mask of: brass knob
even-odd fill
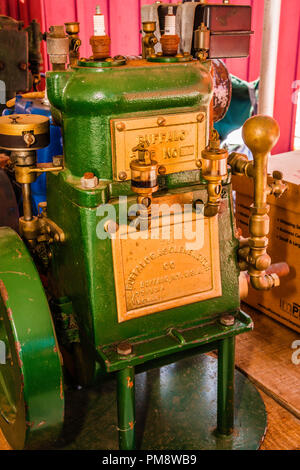
[[[276,120],[271,117],[262,115],[257,115],[247,120],[243,127],[243,138],[245,143],[254,155],[264,153],[269,153],[279,140],[280,134],[280,129],[278,124]]]

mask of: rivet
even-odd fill
[[[161,175],[165,175],[166,173],[166,168],[164,166],[160,166],[158,169],[158,173]]]
[[[226,326],[233,326],[235,323],[235,317],[232,315],[224,315],[220,318],[219,322],[220,320],[221,325]]]
[[[159,126],[164,126],[166,123],[166,119],[163,117],[159,117],[157,120],[158,127]]]
[[[205,114],[203,113],[201,113],[197,115],[197,121],[201,123],[203,122],[205,118]]]
[[[117,347],[117,353],[120,355],[124,355],[126,356],[132,354],[132,345],[127,342],[121,342]]]
[[[197,160],[196,162],[196,166],[199,168],[203,167],[202,166],[202,160]]]
[[[125,181],[127,178],[127,173],[125,171],[121,171],[118,176],[118,177],[121,181]]]
[[[124,131],[126,127],[125,124],[126,123],[120,122],[118,123],[117,123],[116,127],[119,132]]]

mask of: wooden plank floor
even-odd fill
[[[298,334],[262,314],[256,312],[247,307],[243,309],[252,316],[256,327],[253,332],[237,337],[237,367],[247,375],[258,387],[265,403],[268,415],[268,430],[260,450],[300,450],[300,365],[296,366],[291,362],[292,352],[291,345],[294,340],[300,338]],[[0,450],[10,450],[9,446],[0,432]]]
[[[237,339],[237,347],[236,364],[240,370],[244,372],[265,391],[273,396],[293,413],[300,418],[300,365],[293,364],[292,359],[292,355],[294,351],[291,346],[294,341],[300,339],[299,334],[268,317],[254,310],[247,306],[243,309],[249,313],[254,322],[254,331],[248,334],[240,335]]]

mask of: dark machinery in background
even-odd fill
[[[251,7],[243,5],[230,5],[228,1],[221,5],[208,4],[205,2],[186,2],[176,5],[164,4],[159,1],[151,5],[144,5],[142,8],[142,22],[154,22],[155,26],[154,33],[158,41],[154,46],[155,52],[162,52],[161,38],[165,33],[165,26],[166,18],[173,16],[174,33],[181,39],[177,44],[177,53],[184,54],[190,53],[195,57],[200,56],[204,59],[233,58],[238,58],[247,57],[249,53],[250,38],[253,33],[251,29]]]
[[[241,310],[240,301],[246,294],[248,280],[257,290],[267,290],[280,285],[279,273],[273,272],[267,251],[269,224],[267,197],[281,195],[287,188],[278,177],[271,186],[267,181],[267,156],[280,137],[278,123],[268,116],[257,116],[244,123],[243,137],[254,157],[254,164],[244,155],[222,149],[214,124],[227,110],[229,99],[228,74],[220,62],[212,63],[208,33],[201,34],[194,59],[191,38],[189,50],[177,51],[182,39],[176,29],[176,17],[187,6],[214,13],[220,22],[230,21],[231,29],[221,33],[233,37],[231,56],[241,54],[241,46],[232,30],[234,19],[230,5],[212,6],[185,3],[177,7],[176,16],[168,8],[163,35],[156,41],[149,21],[143,21],[143,57],[134,60],[121,56],[110,57],[110,39],[105,31],[104,18],[98,8],[94,17],[94,34],[91,38],[93,57],[67,60],[71,42],[62,25],[51,28],[47,44],[53,71],[47,73],[47,91],[53,118],[63,131],[64,153],[46,164],[38,163],[36,152],[49,144],[49,120],[45,115],[13,114],[0,118],[0,147],[10,151],[16,180],[22,187],[24,216],[20,218],[20,237],[10,228],[0,228],[0,339],[6,346],[6,362],[0,365],[0,427],[13,448],[37,447],[58,437],[64,421],[65,375],[67,369],[76,382],[84,386],[95,383],[111,372],[116,374],[118,419],[113,434],[121,449],[134,449],[136,444],[135,375],[139,368],[157,367],[158,361],[173,363],[185,356],[218,350],[217,412],[211,408],[213,391],[202,390],[201,400],[197,392],[191,397],[189,385],[179,401],[171,379],[168,385],[173,394],[172,400],[165,400],[166,407],[171,407],[166,420],[154,415],[155,431],[147,443],[147,428],[143,433],[143,446],[170,448],[169,438],[178,433],[181,447],[187,437],[193,435],[195,448],[258,448],[265,433],[266,419],[262,399],[251,384],[246,381],[235,409],[235,337],[252,329],[253,321]],[[253,179],[254,199],[250,214],[248,239],[239,240],[234,221],[231,180],[232,173]],[[47,203],[40,204],[38,216],[32,213],[31,185],[40,175],[47,173]],[[213,102],[214,82],[223,84],[226,99]],[[194,231],[202,239],[192,246],[190,236]],[[188,220],[178,217],[187,206],[190,210]],[[220,42],[216,41],[214,56],[221,53]],[[142,403],[147,412],[147,392],[145,388]],[[178,413],[180,425],[169,427]],[[159,389],[159,400],[163,400],[165,390]],[[170,231],[167,238],[156,229]],[[194,411],[193,402],[198,402],[199,414]],[[236,18],[240,20],[240,9],[236,6]],[[43,274],[43,287],[37,269]],[[154,214],[158,205],[161,212]]]
[[[0,79],[2,82],[2,89],[0,107],[0,113],[6,106],[6,102],[13,98],[17,92],[25,92],[31,90],[32,86],[35,92],[40,81],[40,67],[42,60],[40,48],[42,39],[39,22],[33,20],[27,28],[23,28],[23,22],[14,20],[15,19],[6,16],[0,15]]]

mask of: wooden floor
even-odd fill
[[[268,415],[268,430],[260,450],[300,450],[300,365],[292,364],[292,343],[299,338],[298,334],[262,314],[254,311],[247,306],[243,309],[252,316],[255,325],[254,332],[237,337],[237,351],[236,356],[237,368],[244,373],[255,383],[261,394],[265,403]],[[8,445],[0,432],[0,450],[10,450]]]

